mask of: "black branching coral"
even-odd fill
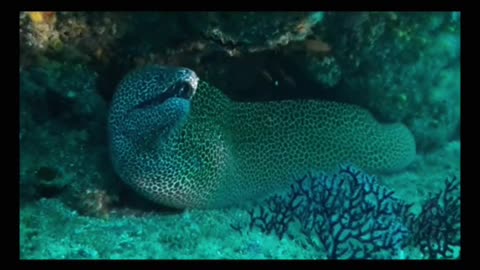
[[[419,247],[426,258],[431,259],[449,259],[454,258],[454,247],[460,247],[460,202],[460,181],[455,177],[445,179],[445,188],[441,191],[433,195],[423,204],[421,212],[410,224],[412,235],[411,240],[415,246]]]
[[[290,224],[298,221],[309,245],[320,251],[324,251],[328,259],[351,259],[392,257],[404,247],[408,234],[407,227],[402,224],[402,212],[409,207],[393,197],[393,192],[377,184],[374,177],[369,176],[350,166],[341,168],[337,173],[330,177],[326,175],[316,176],[309,175],[296,181],[286,196],[277,195],[267,199],[267,208],[261,206],[258,211],[250,210],[251,221],[250,228],[258,227],[265,233],[273,232],[281,239],[287,231]]]
[[[426,258],[448,257],[445,253],[451,252],[449,245],[458,244],[459,234],[459,198],[452,194],[457,190],[456,181],[447,181],[446,190],[431,198],[423,207],[422,213],[416,217],[411,211],[411,204],[407,204],[394,196],[394,192],[378,184],[375,177],[366,174],[352,166],[342,166],[334,175],[309,175],[297,180],[286,194],[272,196],[266,200],[266,204],[249,210],[250,222],[250,229],[257,228],[267,234],[275,233],[280,239],[286,236],[293,237],[289,229],[295,223],[299,224],[300,231],[305,237],[307,244],[330,259],[387,259],[404,257],[402,251],[408,245],[418,246]],[[241,228],[231,226],[237,230]]]

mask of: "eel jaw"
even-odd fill
[[[179,98],[187,100],[191,100],[191,98],[195,95],[198,85],[198,77],[194,76],[190,76],[185,80],[172,84],[167,90],[160,94],[142,102],[136,105],[133,109],[145,109],[153,106],[157,106],[162,104],[171,98]]]
[[[199,78],[198,77],[195,72],[189,69],[185,68],[181,71],[184,75],[184,79],[180,82],[174,84],[172,87],[178,89],[173,91],[178,91],[175,96],[178,97],[190,100],[196,92],[198,85]]]
[[[173,88],[173,90],[172,97],[176,97],[183,98],[189,100],[191,99],[196,92],[197,86],[197,82],[193,83],[194,82],[189,82],[185,81],[187,82],[183,82],[176,84]]]
[[[170,97],[174,97],[181,98],[188,100],[192,100],[190,99],[195,95],[198,85],[199,78],[197,76],[194,72],[188,69],[185,69],[184,72],[186,72],[185,78],[182,80],[173,84],[169,88],[164,94],[170,95]]]

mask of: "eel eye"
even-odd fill
[[[188,99],[193,95],[193,88],[190,84],[185,82],[186,83],[181,83],[180,86],[179,90],[176,96]]]

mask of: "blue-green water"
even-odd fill
[[[454,206],[443,215],[429,216],[430,223],[421,223],[421,216],[432,209],[427,207],[431,195],[445,190],[445,179],[460,179],[460,14],[454,12],[432,13],[371,12],[257,13],[220,14],[174,13],[118,14],[114,13],[25,12],[20,14],[20,259],[329,259],[333,258],[403,259],[460,258],[459,218],[459,193],[446,193]],[[191,68],[201,80],[215,86],[236,102],[250,101],[259,104],[283,100],[325,100],[355,104],[367,110],[382,124],[403,123],[415,138],[416,150],[408,165],[389,173],[365,172],[367,178],[375,176],[375,185],[393,192],[396,201],[412,205],[408,212],[415,217],[413,221],[395,212],[386,214],[365,209],[370,203],[383,209],[382,196],[361,185],[358,192],[371,194],[354,200],[336,199],[341,207],[330,213],[327,206],[332,196],[317,204],[309,204],[321,210],[309,222],[306,208],[287,209],[281,214],[275,214],[275,205],[280,207],[280,201],[242,201],[229,208],[174,210],[150,202],[124,182],[124,175],[113,168],[107,124],[113,96],[120,80],[131,70],[153,64]],[[268,224],[288,225],[282,237],[251,220],[263,206],[266,211]],[[391,234],[379,229],[384,224],[398,224],[406,233],[391,233],[399,239],[398,246],[381,237]],[[323,194],[332,173],[316,182],[323,187],[313,195]],[[341,185],[332,188],[332,194],[342,194],[347,189]],[[373,225],[360,217],[374,215],[379,221]],[[280,218],[291,215],[291,222],[273,221],[269,217]],[[288,207],[309,201],[303,195]],[[434,243],[439,249],[425,250],[425,243]],[[430,228],[430,233],[421,232],[418,224]],[[285,197],[288,186],[283,193],[279,191],[264,196],[279,194]],[[335,149],[349,152],[346,145]],[[433,239],[438,230],[440,242]],[[300,165],[291,163],[291,171]],[[333,239],[338,231],[345,233]],[[345,248],[351,242],[355,248]],[[380,248],[370,253],[372,246]],[[239,143],[234,148],[246,147]]]

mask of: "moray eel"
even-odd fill
[[[219,90],[200,80],[193,70],[179,67],[149,66],[130,73],[121,81],[113,97],[109,115],[109,138],[111,154],[114,169],[121,179],[147,198],[160,204],[176,208],[211,208],[231,206],[248,200],[261,198],[290,185],[293,180],[312,171],[331,171],[341,164],[350,163],[370,172],[388,172],[402,169],[412,161],[416,153],[415,142],[411,132],[402,124],[379,124],[369,112],[357,106],[335,102],[312,100],[289,100],[270,102],[237,102],[230,99]]]

